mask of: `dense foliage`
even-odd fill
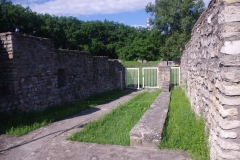
[[[14,5],[12,2],[4,0],[0,0],[0,32],[15,32],[17,28],[19,33],[49,38],[54,41],[55,47],[60,49],[79,50],[90,52],[92,55],[101,56],[108,56],[111,58],[119,58],[125,60],[135,60],[139,59],[156,60],[161,58],[157,47],[158,45],[152,35],[151,37],[150,31],[145,28],[136,28],[122,24],[110,21],[89,21],[85,22],[73,17],[52,16],[48,14],[39,14],[32,11],[29,7],[25,8],[20,5]]]
[[[54,41],[55,47],[61,49],[78,50],[90,52],[93,56],[107,56],[110,58],[117,58],[125,60],[135,60],[139,59],[154,60],[158,60],[162,59],[169,60],[180,57],[186,43],[190,38],[191,30],[194,24],[202,12],[204,4],[202,0],[156,0],[155,4],[149,3],[146,7],[146,12],[152,14],[153,18],[151,22],[153,27],[151,31],[146,28],[136,28],[112,21],[89,21],[85,22],[73,17],[54,16],[47,14],[39,14],[33,11],[28,7],[23,7],[20,5],[15,5],[10,1],[4,0],[0,0],[0,32],[13,32],[17,31],[23,34],[25,34],[49,38]]]
[[[155,0],[155,4],[149,3],[145,9],[147,13],[151,13],[153,17],[151,21],[150,21],[153,27],[152,29],[153,33],[158,35],[159,39],[159,46],[160,46],[159,50],[162,55],[164,59],[171,59],[176,58],[181,56],[181,53],[184,49],[185,44],[189,41],[191,34],[191,30],[193,26],[198,19],[204,9],[204,2],[201,0]]]

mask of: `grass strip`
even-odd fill
[[[183,91],[179,86],[171,92],[171,98],[169,110],[168,115],[163,132],[162,136],[162,140],[159,147],[162,148],[188,150],[193,158],[197,160],[209,160],[209,148],[207,144],[207,137],[205,131],[205,123],[203,117],[199,117],[195,115],[190,106],[190,104]]]
[[[91,107],[101,104],[105,102],[110,101],[119,97],[127,94],[131,92],[132,91],[126,90],[114,90],[112,91],[107,92],[100,94],[95,94],[91,96],[85,100],[75,100],[74,102],[62,105],[50,107],[45,110],[41,112],[37,111],[28,113],[21,114],[15,113],[12,115],[7,114],[9,113],[0,113],[0,134],[7,134],[19,136],[23,135],[31,131],[56,121],[67,117],[80,112]]]
[[[130,142],[129,132],[139,120],[145,112],[150,106],[154,101],[159,94],[161,90],[158,90],[154,92],[146,92],[139,94],[133,98],[128,102],[124,104],[119,106],[115,109],[98,120],[88,124],[88,125],[84,126],[83,130],[74,134],[67,139],[82,142],[86,142],[102,144],[109,144],[129,146]]]
[[[160,61],[149,61],[146,63],[141,63],[137,61],[123,61],[122,64],[126,67],[147,67],[156,66],[157,68],[157,66],[159,62]]]

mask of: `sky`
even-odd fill
[[[139,26],[146,27],[147,23],[147,18],[151,16],[145,12],[145,7],[149,2],[154,3],[156,0],[10,0],[15,4],[19,4],[25,7],[29,6],[32,11],[39,13],[47,13],[51,15],[64,16],[71,16],[76,17],[80,20],[87,21],[98,20],[102,21],[106,20],[121,23],[128,25],[137,27]],[[203,0],[206,7],[210,0]]]

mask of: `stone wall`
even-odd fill
[[[108,60],[107,57],[93,57],[88,53],[76,51],[56,50],[54,49],[53,42],[49,39],[23,35],[16,33],[8,33],[0,33],[1,42],[0,67],[0,89],[0,111],[8,111],[12,109],[16,109],[20,111],[38,110],[42,110],[47,107],[72,101],[79,98],[82,99],[86,98],[94,93],[101,93],[110,90],[119,88],[125,84],[124,80],[125,68],[116,60]]]
[[[192,37],[190,41],[186,46],[186,49],[181,59],[182,84],[185,85],[186,92],[193,108],[197,114],[201,114],[205,117],[207,129],[209,134],[210,154],[211,159],[215,160],[230,159],[240,159],[240,117],[239,113],[240,109],[240,0],[212,0],[208,7],[195,25],[192,31]]]
[[[159,71],[159,88],[163,88],[164,84],[165,83],[169,83],[168,86],[170,85],[170,72],[171,68],[168,66],[166,66],[164,62],[167,62],[165,61],[160,61],[158,65]],[[166,84],[165,85],[166,87]],[[168,89],[169,91],[169,88]]]

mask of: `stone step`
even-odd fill
[[[169,90],[170,82],[168,81],[164,81],[163,84],[162,88],[162,92],[169,92]]]

